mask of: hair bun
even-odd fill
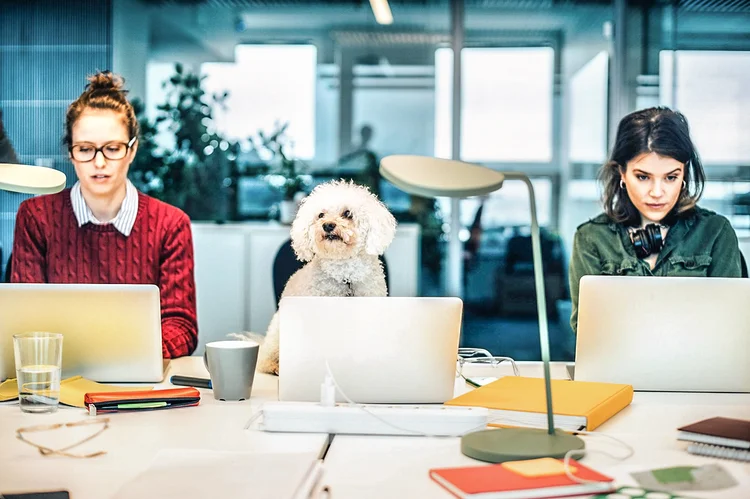
[[[107,70],[105,71],[99,72],[89,77],[89,83],[87,87],[88,92],[108,91],[123,92],[124,82],[123,78]]]

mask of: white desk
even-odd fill
[[[459,438],[387,437],[347,436],[336,436],[326,457],[327,481],[337,497],[357,498],[361,499],[389,497],[448,498],[454,497],[431,480],[428,475],[429,468],[474,465],[482,463],[461,455]],[[635,449],[635,455],[623,462],[595,452],[581,460],[596,470],[614,477],[619,486],[637,484],[628,474],[633,471],[680,465],[704,465],[718,460],[690,455],[686,450],[687,444],[676,440],[678,427],[702,419],[719,415],[750,420],[750,394],[647,393],[637,392],[631,405],[596,430],[624,441]],[[740,486],[726,490],[710,492],[685,492],[686,496],[699,498],[748,499],[750,495],[750,465],[721,459],[721,464],[740,482]],[[583,436],[588,450],[600,449],[617,456],[623,456],[626,450],[608,439],[594,436]],[[504,365],[495,372],[489,368],[465,367],[464,374],[483,376],[512,375],[510,368]],[[518,362],[522,376],[542,376],[541,363]],[[568,379],[563,363],[552,363],[552,377]]]
[[[0,493],[65,489],[71,493],[71,499],[106,499],[113,496],[126,482],[147,469],[159,450],[180,448],[225,451],[280,452],[320,452],[325,446],[328,436],[321,434],[273,434],[243,429],[250,417],[265,400],[277,400],[277,377],[256,373],[251,401],[240,402],[221,402],[214,399],[211,390],[201,390],[201,402],[198,407],[137,413],[105,415],[110,418],[110,428],[91,441],[70,451],[93,452],[106,449],[107,455],[89,459],[78,459],[55,456],[44,457],[33,447],[15,438],[15,430],[20,427],[61,422],[74,422],[89,417],[84,409],[61,406],[54,414],[23,414],[17,405],[0,405]],[[189,357],[173,361],[167,378],[173,374],[207,377],[201,358]],[[37,434],[29,434],[29,438],[41,443],[59,435],[48,434],[43,439]],[[66,432],[70,429],[59,429],[54,432]]]
[[[85,451],[108,450],[107,456],[83,460],[59,457],[43,457],[32,447],[15,439],[14,432],[17,427],[64,421],[75,421],[87,417],[82,409],[64,408],[51,415],[22,414],[17,405],[0,406],[0,491],[8,492],[62,489],[70,490],[72,499],[106,499],[112,497],[122,485],[147,468],[159,450],[170,448],[271,452],[318,452],[324,448],[327,436],[312,434],[282,434],[243,430],[245,423],[263,401],[276,399],[277,377],[257,375],[251,402],[215,402],[210,391],[201,389],[203,396],[199,407],[134,414],[112,414],[110,429],[79,449]],[[406,497],[447,499],[453,497],[427,477],[429,468],[481,464],[462,455],[458,438],[336,436],[326,456],[326,482],[331,485],[334,498]],[[618,479],[618,484],[635,484],[628,474],[632,471],[677,465],[710,463],[716,460],[690,455],[685,451],[686,443],[676,441],[676,427],[715,415],[750,419],[750,395],[715,394],[637,393],[631,405],[596,431],[617,437],[635,448],[636,454],[624,463],[596,453],[586,457],[583,462]],[[691,492],[688,496],[709,499],[747,499],[750,495],[750,464],[720,461],[740,483],[740,487],[716,492]],[[206,376],[201,359],[193,357],[173,361],[171,373]],[[600,437],[585,437],[588,449],[603,449],[615,455],[624,450]],[[509,365],[493,370],[467,366],[463,373],[474,375],[510,374]],[[540,363],[520,363],[522,375],[537,376],[541,374]],[[562,363],[552,363],[552,375],[559,378],[567,377]]]

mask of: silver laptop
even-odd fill
[[[459,298],[360,297],[285,297],[280,304],[280,360],[279,399],[285,401],[319,401],[327,361],[336,382],[350,399],[359,403],[409,403],[413,404],[442,403],[453,398],[457,355],[463,304]],[[337,390],[337,401],[345,400]]]
[[[635,390],[664,391],[750,392],[750,279],[730,278],[585,276],[580,283],[579,310],[574,380],[631,384]]]
[[[162,346],[159,289],[154,285],[65,284],[0,284],[0,380],[16,376],[12,337],[15,333],[31,331],[59,332],[63,334],[62,378],[78,375],[99,382],[158,382],[163,380],[166,364],[162,358]]]

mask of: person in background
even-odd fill
[[[8,137],[6,136],[3,121],[2,111],[0,108],[0,163],[13,163],[15,164],[19,163],[16,153]]]
[[[370,143],[374,134],[373,126],[366,124],[360,128],[360,141],[353,151],[339,159],[339,166],[357,169],[357,173],[353,176],[353,180],[358,184],[367,186],[372,193],[380,198],[380,183],[381,177],[379,171],[379,162],[375,152],[370,148]]]
[[[736,235],[729,221],[724,217],[697,205],[704,187],[705,175],[701,162],[690,136],[687,120],[682,114],[663,107],[655,107],[631,113],[620,121],[610,160],[601,168],[599,177],[603,185],[603,213],[578,227],[575,235],[569,270],[572,303],[571,328],[577,332],[579,285],[581,277],[590,275],[741,277],[741,256]]]
[[[192,234],[189,217],[179,209],[138,192],[126,176],[138,149],[138,125],[133,108],[126,98],[122,78],[107,71],[91,76],[84,92],[67,109],[64,141],[78,179],[74,186],[59,193],[28,199],[21,204],[17,214],[12,260],[12,282],[53,283],[156,284],[160,289],[163,357],[174,358],[191,354],[197,346],[197,326]]]

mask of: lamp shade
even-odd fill
[[[0,163],[0,189],[8,191],[31,194],[50,194],[58,192],[65,188],[66,182],[66,177],[63,172],[51,168],[25,165]]]
[[[488,194],[500,188],[505,180],[505,175],[489,168],[461,161],[412,155],[391,155],[382,159],[380,165],[380,172],[385,179],[406,192],[425,197],[447,197],[458,198]]]

